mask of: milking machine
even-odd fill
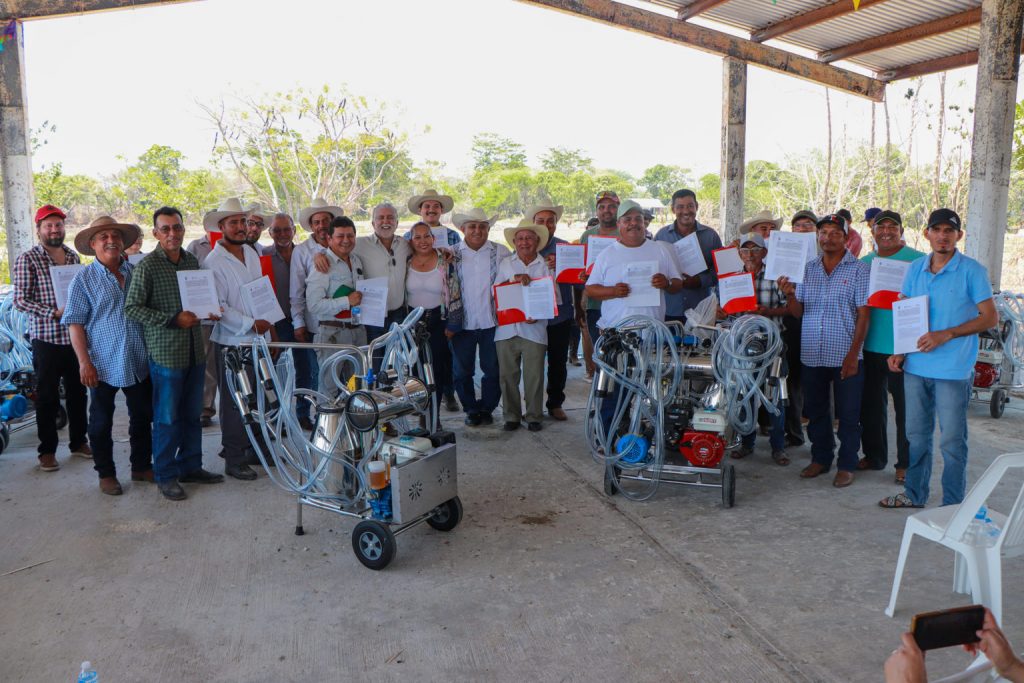
[[[776,415],[787,399],[785,378],[782,372],[782,342],[776,324],[759,315],[746,315],[717,325],[664,323],[643,315],[626,318],[614,328],[603,330],[593,352],[598,371],[588,400],[586,430],[595,459],[604,466],[604,490],[607,495],[621,494],[636,501],[652,498],[661,483],[720,488],[725,508],[735,504],[735,468],[724,460],[726,453],[739,446],[740,435],[756,430],[758,409],[762,407]]]
[[[990,407],[990,415],[994,418],[1001,418],[1009,399],[1009,391],[1024,388],[1024,377],[1021,372],[1024,367],[1024,295],[1007,292],[998,292],[993,296],[999,318],[996,327],[979,334],[979,348],[974,373],[972,399],[987,401]]]
[[[273,483],[297,497],[296,535],[304,534],[302,515],[304,505],[360,520],[352,532],[352,547],[359,562],[372,569],[384,569],[393,559],[397,550],[395,537],[424,522],[438,531],[450,531],[460,523],[463,511],[457,490],[456,448],[454,434],[438,428],[438,411],[432,366],[420,307],[367,346],[288,343],[270,343],[258,336],[247,346],[230,349],[224,354],[228,385],[254,450]],[[315,348],[334,351],[321,363],[319,391],[296,388],[292,352],[286,349],[275,361],[276,349]],[[310,400],[315,407],[314,429],[307,437],[299,424],[295,409],[295,398]],[[369,360],[379,351],[384,360],[375,374]]]

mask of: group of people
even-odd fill
[[[133,265],[123,252],[141,241],[140,227],[101,216],[75,236],[75,251],[65,245],[64,213],[53,205],[40,208],[35,218],[39,244],[16,260],[14,306],[28,314],[37,382],[36,403],[40,470],[57,471],[59,392],[63,382],[72,454],[93,459],[103,493],[120,494],[111,439],[116,391],[125,393],[130,435],[132,480],[157,482],[162,495],[177,501],[187,497],[181,483],[217,483],[224,478],[203,468],[201,430],[219,413],[225,474],[240,480],[255,480],[257,460],[226,385],[223,351],[262,334],[279,341],[363,345],[421,306],[428,331],[438,404],[463,413],[467,427],[492,424],[500,402],[505,431],[543,429],[544,414],[563,422],[567,366],[580,336],[592,342],[627,316],[640,314],[676,321],[717,290],[713,252],[724,247],[717,231],[696,221],[699,205],[695,192],[680,189],[670,199],[674,221],[651,234],[649,213],[607,190],[596,195],[595,224],[580,238],[615,237],[577,283],[554,283],[555,310],[552,319],[498,320],[493,286],[554,276],[561,205],[534,205],[516,226],[503,229],[504,246],[490,234],[497,220],[479,209],[455,213],[452,197],[428,190],[409,199],[407,209],[420,217],[402,237],[397,235],[399,210],[388,201],[371,208],[372,234],[360,237],[342,208],[317,198],[297,216],[311,237],[297,245],[294,218],[230,199],[204,217],[205,236],[184,247],[185,225],[179,210],[165,206],[153,213],[154,250]],[[858,261],[862,241],[845,210],[821,217],[801,210],[789,221],[793,232],[816,232],[818,255],[807,263],[801,284],[764,277],[770,234],[785,221],[763,211],[739,226],[738,251],[745,270],[754,276],[758,313],[777,324],[786,344],[790,404],[765,423],[774,463],[790,464],[784,448],[804,444],[806,420],[812,461],[799,475],[808,479],[826,474],[837,461],[836,488],[850,485],[856,471],[888,466],[888,396],[892,395],[896,421],[896,479],[905,490],[881,501],[884,507],[920,507],[928,500],[934,420],[942,432],[943,504],[959,502],[964,496],[967,452],[966,408],[979,333],[997,322],[985,268],[955,248],[963,233],[959,215],[946,208],[931,213],[925,235],[933,250],[926,255],[905,245],[900,214],[871,208],[865,215],[874,249]],[[893,355],[892,310],[867,306],[870,263],[876,257],[911,262],[901,296],[929,295],[930,332],[920,339],[917,353]],[[221,312],[204,320],[182,308],[177,273],[197,269],[212,271]],[[284,318],[275,322],[251,317],[242,298],[242,287],[270,273]],[[388,286],[383,327],[365,325],[359,316],[360,280],[383,277]],[[656,263],[650,284],[658,293],[658,306],[631,306],[626,274],[631,263]],[[318,364],[331,350],[293,349],[297,388],[317,389]],[[79,253],[96,257],[71,282],[64,306],[58,306],[49,267],[79,263]],[[684,272],[673,244],[693,234],[709,268],[694,274]],[[310,403],[302,398],[295,405],[302,428],[314,428]],[[756,433],[749,433],[732,457],[751,455]],[[258,243],[268,227],[272,246]],[[440,223],[450,213],[455,229]]]

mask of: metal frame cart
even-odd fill
[[[979,349],[974,371],[972,400],[988,402],[991,417],[998,419],[1003,415],[1010,391],[1024,389],[1024,301],[1024,296],[1008,292],[997,292],[993,297],[1000,318],[996,327],[979,334]]]

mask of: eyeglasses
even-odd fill
[[[265,224],[263,221],[250,220],[246,221],[246,226],[253,227],[263,228]]]
[[[741,256],[754,255],[758,254],[766,250],[760,247],[755,247],[753,248],[739,248],[738,252]]]

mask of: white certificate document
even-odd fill
[[[83,264],[70,264],[72,265],[54,266],[50,266],[50,274],[55,296],[57,309],[63,309],[66,305],[69,287],[71,282],[80,270],[85,267]]]
[[[928,332],[928,296],[924,295],[895,301],[892,305],[893,320],[894,354],[904,354],[918,351],[917,345],[919,338]]]
[[[876,257],[871,262],[869,281],[869,296],[880,291],[901,292],[903,281],[911,263],[887,258]]]
[[[641,261],[626,264],[624,268],[625,282],[630,287],[630,292],[625,301],[627,306],[638,307],[656,307],[661,305],[661,292],[653,287],[651,280],[657,272],[658,261]]]
[[[285,318],[269,277],[265,276],[241,286],[241,295],[249,316],[257,320],[264,320],[273,324]]]
[[[211,315],[219,316],[221,312],[215,284],[214,273],[210,270],[191,270],[176,272],[182,306],[182,310],[191,312],[201,319],[209,319]]]
[[[564,244],[560,243],[556,245],[556,267],[555,271],[556,279],[562,281],[560,278],[565,271],[570,270],[580,271],[586,267],[586,247],[581,245]]]
[[[815,237],[813,233],[796,233],[771,231],[767,246],[768,250],[765,265],[765,279],[776,280],[782,276],[788,277],[791,282],[798,284],[802,283],[806,264],[810,259],[809,255],[814,253],[813,240],[807,240],[807,236]]]
[[[708,267],[699,243],[696,233],[692,233],[675,242],[674,246],[679,263],[680,269],[683,274],[687,276],[694,276],[706,271]]]
[[[552,319],[557,315],[556,294],[554,279],[548,275],[548,277],[533,279],[529,285],[523,288],[524,312],[528,318],[536,320],[547,320]]]
[[[447,228],[443,226],[431,228],[434,239],[434,244],[435,248],[448,248]]]
[[[722,309],[731,314],[753,310],[757,310],[757,303],[753,275],[749,273],[740,273],[719,278],[718,285],[719,302]]]
[[[601,252],[613,245],[618,241],[616,237],[600,237],[591,235],[588,239],[586,247],[586,266],[589,267],[594,263]]]
[[[362,297],[359,305],[361,324],[384,328],[387,309],[388,277],[379,277],[356,281],[356,290],[362,293]]]
[[[742,272],[744,268],[743,262],[739,255],[737,247],[727,247],[713,250],[712,255],[715,262],[715,266],[717,275],[721,276],[734,273]]]

